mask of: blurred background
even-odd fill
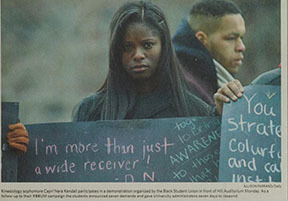
[[[116,9],[127,0],[30,0],[1,0],[1,7],[1,40],[2,50],[1,73],[2,101],[20,102],[20,118],[23,124],[71,121],[71,114],[74,107],[84,97],[97,90],[102,84],[106,76],[108,64],[109,23]],[[277,67],[280,62],[280,0],[233,0],[241,7],[246,23],[246,33],[244,40],[246,47],[245,58],[237,77],[245,86],[261,73]],[[172,36],[174,34],[182,18],[187,16],[194,0],[151,0],[165,12]]]

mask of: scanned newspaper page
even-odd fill
[[[257,174],[258,159],[247,159],[247,167],[253,176],[241,175],[228,182],[232,173],[223,162],[219,171],[219,152],[221,155],[221,127],[225,121],[234,126],[231,130],[245,126],[244,120],[238,122],[217,117],[170,118],[120,121],[115,123],[107,122],[94,122],[78,123],[72,122],[72,114],[82,99],[94,93],[105,85],[109,67],[112,46],[110,28],[113,15],[123,4],[132,0],[8,0],[1,0],[1,94],[2,108],[1,167],[0,200],[163,200],[287,200],[287,47],[287,0],[231,0],[242,10],[241,15],[245,23],[245,34],[240,38],[245,46],[243,62],[235,76],[247,90],[246,101],[250,104],[255,96],[260,103],[254,105],[255,120],[263,113],[268,117],[256,126],[259,135],[273,135],[264,142],[255,138],[254,145],[263,143],[267,148],[259,148],[258,155],[269,155],[267,161],[260,163],[266,170],[263,178]],[[189,18],[189,13],[196,0],[150,0],[159,7],[165,15],[171,38],[175,35],[181,23]],[[8,124],[19,121],[25,125],[30,139],[27,152],[15,151],[8,145],[6,135]],[[277,68],[281,73],[281,86],[251,87],[251,82],[260,75]],[[239,152],[239,157],[251,147],[244,138],[243,143],[233,144],[236,140],[229,140],[230,152]],[[229,112],[236,116],[245,110],[243,105],[239,105],[240,110]],[[163,93],[156,100],[164,104],[168,101]],[[197,146],[186,145],[192,140],[197,141]],[[279,111],[273,110],[278,104],[281,99],[281,107]],[[273,118],[281,113],[278,125]],[[246,122],[248,131],[255,124]],[[189,153],[200,157],[189,160]],[[201,145],[206,154],[198,154]],[[106,152],[100,155],[101,148]],[[195,129],[191,138],[191,129]],[[132,48],[125,45],[125,50]],[[177,167],[180,162],[182,169]],[[217,178],[220,171],[221,179]],[[145,115],[145,110],[139,115]],[[163,22],[159,20],[160,27]],[[194,133],[198,130],[200,135]]]

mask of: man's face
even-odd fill
[[[245,24],[244,20],[240,14],[230,14],[222,17],[219,28],[214,32],[207,36],[206,42],[204,44],[211,54],[215,60],[216,60],[226,68],[229,73],[234,74],[238,72],[239,67],[242,63],[243,57],[244,59],[243,53],[245,50],[245,46],[242,40],[245,33]]]

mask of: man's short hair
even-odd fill
[[[190,12],[189,21],[189,23],[192,29],[195,33],[199,31],[202,31],[208,35],[211,33],[215,32],[219,26],[222,17],[226,15],[233,14],[239,14],[243,15],[239,7],[234,3],[230,1],[226,0],[200,0],[194,4]]]

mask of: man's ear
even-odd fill
[[[198,40],[205,46],[206,46],[207,41],[208,37],[204,32],[200,31],[198,31],[195,35]]]

